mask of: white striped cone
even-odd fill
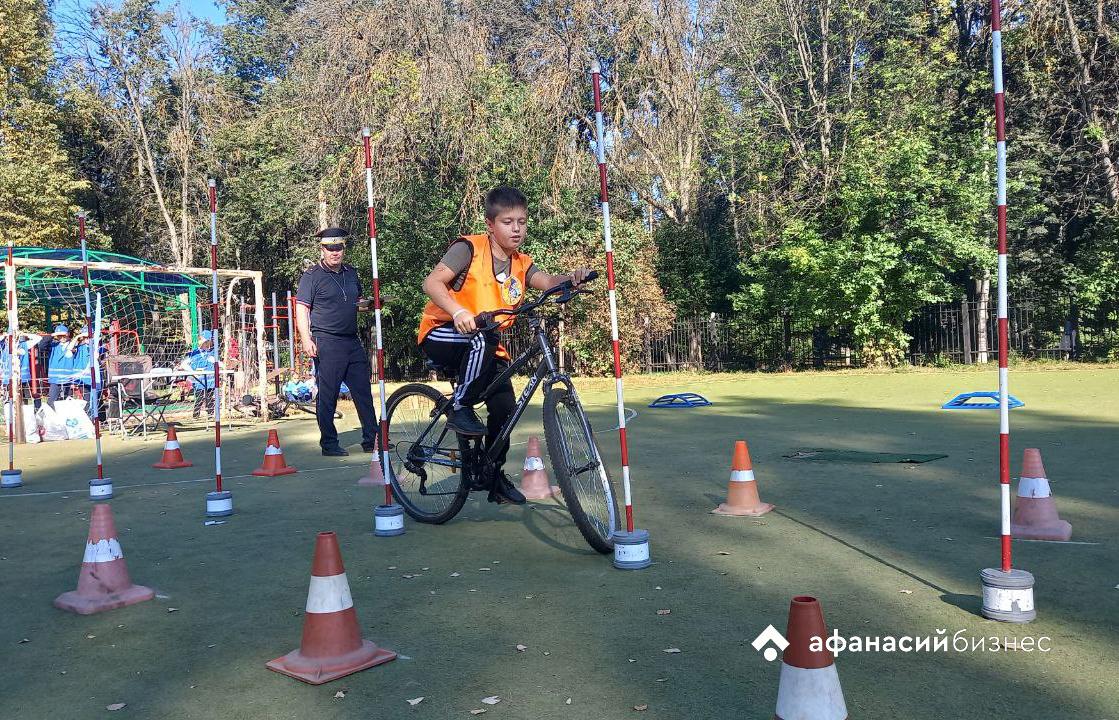
[[[1034,448],[1027,448],[1024,452],[1022,475],[1020,479],[1011,527],[1011,537],[1035,540],[1068,541],[1071,537],[1071,523],[1060,519],[1041,458],[1040,451]]]
[[[372,456],[370,467],[368,474],[360,478],[357,482],[358,486],[372,486],[381,487],[386,485],[385,477],[381,467],[379,453],[374,452]]]
[[[747,444],[741,440],[735,443],[731,474],[728,486],[726,502],[721,504],[711,512],[722,515],[758,517],[771,511],[775,505],[760,501]]]
[[[84,615],[96,613],[142,602],[154,598],[154,591],[146,587],[135,585],[131,581],[119,542],[110,506],[104,503],[93,506],[90,521],[90,527],[76,590],[62,594],[54,600],[54,605],[60,609]]]
[[[321,684],[395,659],[397,654],[362,638],[335,532],[321,532],[317,537],[300,648],[266,664],[269,669],[314,685]]]
[[[180,468],[191,467],[192,463],[184,459],[174,426],[169,424],[162,457],[160,462],[153,464],[152,468],[163,469],[176,469]]]
[[[256,476],[273,477],[297,472],[295,468],[286,464],[276,429],[271,429],[269,432],[262,466],[251,473]]]
[[[522,474],[521,493],[529,500],[537,500],[548,499],[559,495],[560,491],[559,486],[551,486],[549,478],[542,459],[539,440],[536,436],[530,436],[528,443]]]
[[[810,650],[814,638],[827,639],[827,630],[819,602],[814,597],[798,596],[791,601],[785,638],[789,643],[783,654],[775,716],[776,720],[846,720],[847,711],[832,652],[824,648],[818,651]]]

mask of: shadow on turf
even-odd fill
[[[596,552],[589,547],[578,530],[565,506],[558,500],[533,502],[519,508],[494,505],[485,500],[485,492],[475,492],[460,515],[448,523],[463,522],[474,523],[507,522],[522,523],[534,537],[549,547],[573,555],[598,556]]]
[[[679,477],[670,496],[659,494],[654,484],[646,494],[685,509],[701,498],[716,505],[724,499],[712,491],[724,490],[734,439],[749,439],[763,498],[781,508],[796,508],[798,517],[780,514],[835,542],[937,591],[943,602],[981,618],[979,597],[958,590],[979,586],[979,570],[997,561],[998,545],[985,539],[998,520],[997,451],[990,415],[955,416],[931,408],[853,407],[834,397],[810,401],[773,397],[753,397],[731,390],[716,405],[672,416],[672,422],[654,422],[668,417],[643,412],[631,431],[631,442],[637,443],[635,471],[644,477],[651,467]],[[1107,494],[1089,478],[1106,475],[1114,428],[1106,422],[1035,408],[1016,417],[1017,438],[1011,472],[1018,470],[1022,446],[1038,446],[1052,461],[1059,497],[1093,506],[1061,510],[1079,532],[1099,535],[1101,512],[1109,511]],[[1044,592],[1060,584],[1090,590],[1094,579],[1084,573],[1090,561],[1069,558],[1074,547],[1035,543],[1015,548],[1019,562],[1037,576],[1047,616],[1073,622],[1095,636],[1101,631],[1119,641],[1119,629],[1108,620],[1115,601],[1090,602],[1080,592]],[[921,468],[918,481],[906,476],[909,466],[889,464],[832,472],[818,464],[812,469],[781,458],[791,448],[825,443],[829,446],[862,450],[947,452],[950,458]],[[671,454],[683,452],[690,460],[684,465],[671,465]]]

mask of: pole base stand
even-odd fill
[[[17,488],[22,487],[22,469],[7,469],[0,471],[0,488]]]
[[[395,504],[389,505],[379,505],[375,507],[375,524],[374,535],[380,537],[389,537],[402,535],[405,531],[404,522],[404,512],[402,506]]]
[[[206,517],[223,517],[233,515],[233,504],[231,491],[225,491],[219,492],[216,491],[207,493],[206,498]]]
[[[647,530],[636,529],[632,532],[618,531],[613,534],[614,548],[614,555],[613,564],[615,568],[625,570],[635,570],[647,568],[651,565],[649,542],[649,534]]]
[[[107,478],[93,479],[89,481],[89,499],[95,501],[112,499],[114,495],[113,487],[111,478]]]
[[[982,615],[986,618],[998,621],[1016,623],[1027,623],[1035,619],[1036,615],[1033,592],[1034,576],[1029,572],[1019,569],[1011,569],[1008,573],[996,568],[988,568],[981,571],[981,580],[983,591]]]

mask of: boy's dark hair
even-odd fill
[[[485,199],[485,216],[487,220],[494,220],[500,212],[513,209],[522,208],[527,210],[528,204],[527,199],[521,191],[513,187],[502,185],[494,188],[487,193]]]

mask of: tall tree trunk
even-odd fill
[[[1110,142],[1100,117],[1100,113],[1095,101],[1092,85],[1091,67],[1080,43],[1078,30],[1069,0],[1062,0],[1065,21],[1069,36],[1072,54],[1079,74],[1078,85],[1081,107],[1090,127],[1098,128],[1099,132],[1097,155],[1111,202],[1113,207],[1119,208],[1119,174],[1111,154]]]
[[[978,329],[977,338],[977,355],[979,364],[987,364],[989,359],[988,330],[990,290],[990,276],[988,271],[984,270],[979,278],[975,279],[976,294],[978,301],[975,323]]]

